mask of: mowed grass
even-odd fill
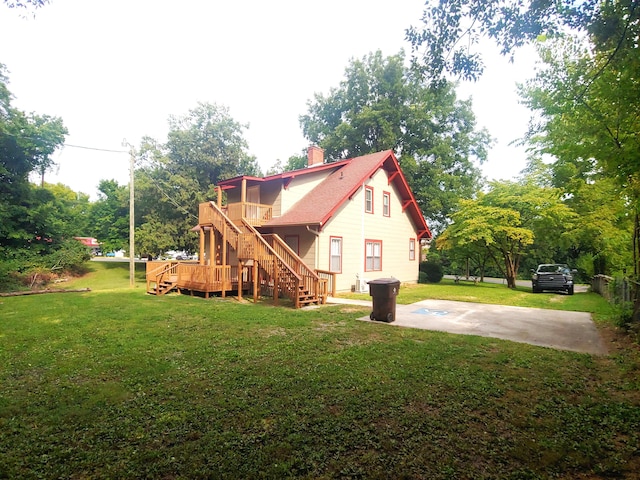
[[[452,478],[636,478],[640,467],[640,356],[636,347],[618,336],[609,356],[601,357],[560,351],[487,338],[446,334],[357,321],[370,312],[366,307],[334,306],[305,311],[269,305],[175,295],[156,297],[145,295],[140,273],[136,289],[128,288],[128,264],[91,264],[93,273],[68,285],[75,288],[90,287],[92,292],[0,298],[0,478],[185,478]]]

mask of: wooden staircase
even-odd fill
[[[299,258],[297,254],[276,234],[262,235],[244,217],[239,225],[231,221],[219,207],[214,202],[200,203],[199,227],[212,227],[219,233],[229,247],[235,250],[239,260],[243,262],[252,261],[259,270],[259,281],[264,293],[271,293],[274,297],[275,303],[281,294],[290,299],[296,308],[308,305],[325,303],[328,294],[326,280],[321,278]]]
[[[175,290],[178,286],[178,279],[177,270],[178,262],[168,261],[170,262],[160,262],[159,265],[147,272],[146,276],[147,284],[147,293],[160,296]]]

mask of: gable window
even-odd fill
[[[337,273],[341,273],[342,269],[342,237],[330,237],[330,266],[329,271]]]
[[[365,271],[381,271],[381,261],[382,241],[376,240],[366,240],[365,245]]]
[[[365,212],[368,213],[373,213],[373,188],[371,187],[365,187]]]
[[[383,216],[388,217],[390,216],[390,193],[388,192],[383,192]]]
[[[413,262],[416,258],[416,243],[415,239],[411,238],[409,241],[409,260]]]

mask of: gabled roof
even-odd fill
[[[320,171],[331,170],[326,178],[279,217],[273,218],[263,226],[269,227],[315,225],[321,229],[342,205],[347,201],[361,188],[368,178],[372,177],[380,168],[386,170],[390,184],[393,183],[396,187],[400,197],[403,212],[408,211],[418,233],[418,238],[431,238],[431,233],[401,170],[398,162],[392,150],[388,150],[354,158],[288,172],[259,179],[254,177],[239,177],[218,183],[223,188],[233,188],[244,178],[251,183],[257,183],[281,180],[285,187],[294,177]]]

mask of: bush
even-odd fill
[[[88,248],[76,240],[72,239],[63,241],[54,251],[47,255],[38,254],[26,249],[22,249],[10,251],[0,251],[0,291],[5,292],[23,290],[27,288],[40,288],[45,287],[58,276],[67,273],[78,275],[86,272],[86,262],[90,260],[91,256]]]
[[[443,277],[444,274],[442,265],[438,262],[427,260],[428,261],[421,262],[419,268],[420,273],[419,276],[419,283],[439,283]],[[425,281],[421,281],[424,277]]]

